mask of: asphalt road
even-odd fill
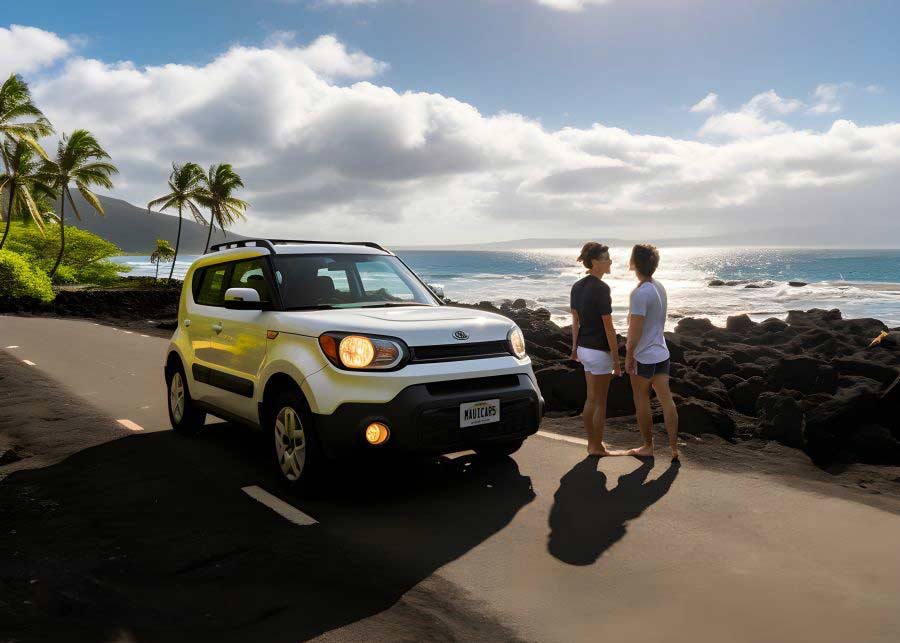
[[[2,589],[0,639],[42,640],[65,634],[67,640],[299,640],[319,636],[329,639],[421,640],[800,641],[894,641],[900,639],[900,558],[897,554],[900,518],[896,513],[787,486],[775,478],[706,469],[688,459],[677,469],[661,457],[654,465],[629,458],[587,459],[580,444],[535,435],[511,460],[489,465],[468,454],[387,467],[347,465],[334,470],[322,495],[305,499],[284,492],[271,474],[264,439],[248,430],[224,423],[212,424],[196,438],[184,438],[168,430],[161,370],[167,340],[77,321],[0,316],[0,349],[16,358],[24,383],[46,380],[91,411],[84,419],[73,409],[71,423],[83,422],[82,431],[105,430],[96,412],[143,429],[78,452],[54,466],[14,473],[0,483]]]

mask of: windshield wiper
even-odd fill
[[[284,311],[296,311],[317,310],[321,310],[334,309],[337,307],[329,304],[320,304],[318,305],[313,305],[293,307],[286,307]]]

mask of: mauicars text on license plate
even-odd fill
[[[464,427],[475,426],[499,421],[500,405],[500,399],[494,399],[462,404],[460,406],[460,428]]]

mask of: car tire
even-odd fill
[[[276,474],[281,482],[291,489],[310,489],[317,478],[324,459],[313,424],[313,419],[304,398],[297,392],[288,390],[278,393],[266,408],[266,429],[272,442],[272,453]]]
[[[517,439],[515,440],[505,441],[477,447],[474,450],[479,457],[491,460],[501,460],[511,455],[520,449],[524,443],[524,439]]]
[[[195,401],[191,398],[184,370],[180,364],[176,364],[173,368],[167,369],[166,373],[167,395],[167,404],[170,422],[172,427],[176,432],[184,434],[191,434],[195,433],[204,426],[206,419],[206,412],[199,409]]]

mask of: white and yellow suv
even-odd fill
[[[313,478],[328,458],[355,452],[445,453],[471,449],[487,457],[503,457],[518,450],[525,438],[538,430],[544,406],[519,327],[504,316],[446,304],[395,255],[376,244],[254,239],[216,245],[192,264],[186,275],[179,304],[178,325],[170,344],[165,367],[170,420],[175,431],[192,432],[203,426],[207,413],[260,428],[272,437],[278,472],[290,484]]]

